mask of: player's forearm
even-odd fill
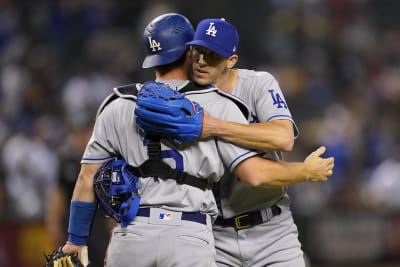
[[[77,180],[75,186],[70,207],[68,231],[68,242],[76,246],[86,245],[89,237],[91,225],[95,214],[97,204],[95,198],[93,187],[93,179],[97,171],[101,166],[101,164],[82,164],[80,172]]]
[[[78,176],[77,182],[76,182],[72,200],[76,200],[84,202],[93,202],[95,201],[95,197],[93,191],[93,185],[89,184],[89,180],[82,177],[83,176]]]
[[[95,197],[93,187],[93,180],[94,176],[99,168],[100,168],[101,164],[82,164],[81,170],[79,174],[78,178],[76,182],[72,198],[72,200],[76,200],[84,202],[93,202],[95,201]]]
[[[243,181],[253,186],[272,187],[278,187],[291,185],[308,180],[310,177],[307,167],[304,163],[300,162],[293,162],[277,161],[267,160],[257,157],[255,157],[250,159],[252,161],[247,160],[243,163],[241,163],[236,167],[235,172],[240,178]]]
[[[323,158],[322,155],[326,152],[326,147],[321,146],[307,156],[303,162],[290,162],[265,159],[257,156],[244,160],[235,167],[235,173],[239,176],[241,180],[251,185],[268,187],[275,186],[283,186],[295,184],[303,181],[320,182],[326,181],[328,177],[332,175],[334,166],[334,158],[332,157]]]
[[[260,171],[260,176],[259,185],[264,187],[277,186],[286,186],[295,184],[306,181],[310,180],[310,175],[308,170],[306,166],[303,162],[293,162],[275,161],[273,165],[267,167],[265,171]]]
[[[248,147],[254,149],[265,151],[289,151],[293,150],[294,138],[291,122],[289,127],[280,123],[268,122],[249,124],[250,125],[238,123],[220,120],[210,116],[204,116],[202,137],[217,136],[233,143]]]

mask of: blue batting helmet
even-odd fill
[[[149,68],[169,64],[181,58],[187,50],[188,46],[187,43],[193,40],[194,32],[193,26],[187,18],[182,15],[175,13],[168,13],[157,17],[150,22],[145,28],[143,36],[143,40],[147,55],[142,65],[143,68]]]

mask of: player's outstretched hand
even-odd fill
[[[325,181],[333,174],[334,162],[334,158],[332,157],[324,158],[320,157],[326,152],[326,146],[321,146],[316,150],[309,154],[304,161],[307,170],[308,176],[308,181],[315,182],[320,182]]]

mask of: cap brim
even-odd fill
[[[186,43],[189,45],[196,45],[204,47],[212,51],[220,56],[224,58],[229,58],[232,54],[228,52],[220,47],[212,43],[202,40],[193,40],[193,41]]]

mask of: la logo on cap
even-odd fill
[[[206,31],[206,35],[213,36],[211,37],[216,37],[216,35],[217,31],[215,27],[214,22],[210,22],[209,27]]]
[[[192,41],[187,44],[192,45],[196,45],[201,46],[208,49],[224,58],[228,58],[236,51],[239,37],[237,31],[234,26],[226,21],[226,20],[222,18],[220,19],[205,19],[200,22],[197,27],[194,37]]]

